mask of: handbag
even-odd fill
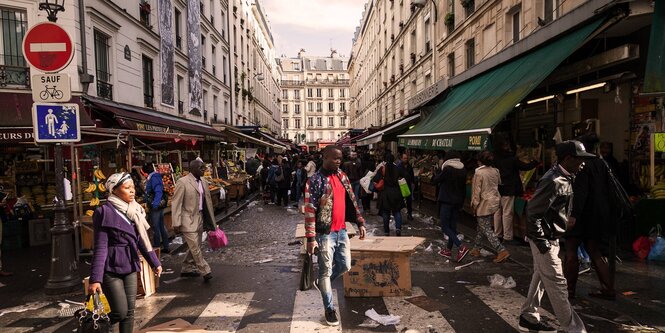
[[[398,181],[402,197],[408,197],[411,195],[411,191],[409,185],[405,179],[404,178],[400,178]]]
[[[661,261],[665,261],[665,238],[663,238],[662,233],[661,225],[659,223],[656,227],[652,228],[650,238],[650,242],[652,245],[649,252],[648,257],[649,260]]]
[[[92,311],[86,308],[75,311],[74,316],[79,324],[76,333],[107,333],[111,332],[111,326],[110,319],[104,308],[98,292],[93,295],[88,295],[88,301],[91,297],[93,301],[93,307]]]
[[[208,238],[208,243],[211,249],[214,250],[224,247],[228,245],[228,241],[227,237],[223,231],[218,227],[216,227],[214,231],[210,231],[209,230],[207,240]]]
[[[382,175],[380,180],[376,182],[373,182],[374,191],[378,192],[383,191],[384,187],[385,165],[381,170],[381,175]]]
[[[303,291],[310,290],[313,286],[313,263],[312,256],[306,253],[304,253],[303,267],[301,271],[300,282],[300,290]]]
[[[374,176],[374,172],[370,171],[369,170],[365,176],[361,178],[359,182],[361,186],[366,193],[371,193],[370,186],[372,177]]]

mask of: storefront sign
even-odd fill
[[[665,153],[665,133],[654,133],[654,144],[655,152],[658,152]]]
[[[432,137],[408,138],[399,138],[399,145],[407,148],[411,148],[429,150],[450,150],[452,149],[464,151],[480,151],[487,148],[488,140],[488,134],[478,134],[476,135],[450,136]]]
[[[32,128],[11,128],[7,129],[0,129],[0,144],[9,143],[15,143],[34,142],[34,136]]]
[[[408,100],[408,109],[413,110],[427,103],[441,94],[448,86],[447,78],[443,78],[434,84],[426,88],[421,92],[416,95],[412,98]]]
[[[149,124],[140,123],[136,122],[136,129],[141,131],[156,132],[163,133],[167,133],[182,134],[183,132],[179,130],[174,129],[167,127],[158,126]]]

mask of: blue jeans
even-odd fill
[[[319,248],[318,259],[319,272],[318,277],[318,286],[322,296],[324,306],[326,310],[330,310],[334,309],[333,299],[332,282],[351,269],[351,260],[350,245],[348,235],[345,228],[337,232],[331,232],[328,234],[317,234],[316,239]]]
[[[164,224],[164,214],[163,209],[151,209],[149,213],[150,223],[153,230],[153,247],[159,247],[161,243],[162,249],[168,251],[169,247],[169,238],[168,233]]]
[[[359,208],[362,213],[363,208],[362,203],[360,199],[360,194],[361,186],[359,182],[360,181],[356,181],[351,183],[354,195]]]
[[[401,210],[397,210],[390,212],[392,211],[384,209],[380,212],[383,219],[384,231],[386,234],[390,232],[390,228],[389,226],[391,213],[394,216],[395,220],[395,225],[396,229],[401,231],[402,221]]]
[[[586,251],[583,244],[582,244],[578,247],[577,252],[577,254],[580,262],[587,263],[585,264],[590,264],[591,262],[590,256],[589,255]]]
[[[457,236],[457,231],[456,227],[459,216],[459,206],[441,203],[440,212],[440,221],[442,230],[444,234],[448,236],[447,248],[452,249],[454,243],[458,248],[461,247],[461,242]]]

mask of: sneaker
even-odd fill
[[[475,257],[481,257],[481,254],[479,249],[478,248],[474,248],[468,253],[472,256]]]
[[[397,229],[395,233],[397,234],[395,235],[399,237],[400,235],[401,237],[401,229]]]
[[[329,326],[338,326],[339,324],[339,322],[336,311],[333,309],[329,310],[326,310],[325,314],[325,318],[326,322]]]
[[[589,272],[590,272],[591,268],[590,264],[588,263],[580,263],[579,270],[579,275]]]
[[[547,333],[556,333],[557,330],[550,326],[544,323],[540,322],[536,323],[532,323],[527,320],[522,316],[520,316],[519,325],[518,323],[519,330],[524,332]]]
[[[506,260],[510,255],[510,253],[506,250],[502,250],[504,251],[499,252],[494,260],[495,263],[500,263]]]
[[[205,282],[206,282],[210,281],[213,277],[211,273],[209,273],[203,276],[204,283]]]
[[[457,262],[460,263],[469,252],[470,251],[467,246],[461,245],[463,246],[458,249]]]
[[[183,277],[199,277],[200,275],[200,273],[196,272],[181,272],[180,276]]]
[[[448,259],[452,260],[452,254],[451,250],[446,248],[443,248],[437,253],[441,256]]]

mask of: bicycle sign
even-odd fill
[[[33,100],[38,103],[59,102],[68,102],[71,98],[71,86],[69,74],[62,74],[58,73],[56,74],[49,74],[33,75],[31,84],[32,86],[32,90]]]

